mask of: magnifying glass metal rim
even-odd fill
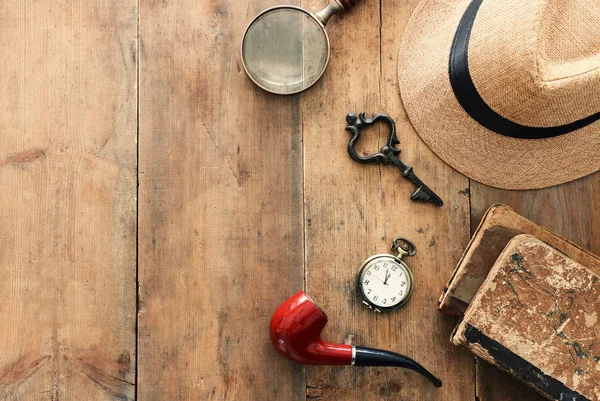
[[[260,88],[268,92],[279,95],[292,95],[300,93],[310,88],[318,82],[326,71],[329,62],[330,54],[330,41],[324,25],[315,14],[296,6],[290,5],[281,5],[268,8],[260,13],[248,24],[240,45],[240,54],[243,67],[248,77]],[[282,10],[284,9],[289,9],[298,10],[309,16],[316,21],[323,32],[327,41],[327,54],[324,67],[317,78],[309,85],[293,92],[278,92],[264,86],[257,82],[247,68],[244,57],[244,44],[247,34],[254,23],[261,17],[266,14],[275,10]]]

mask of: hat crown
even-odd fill
[[[472,29],[469,46],[469,70],[476,88],[484,100],[496,113],[519,124],[535,127],[549,127],[567,124],[591,115],[600,111],[600,18],[600,4],[578,0],[556,0],[525,2],[517,2],[488,0],[482,2]]]
[[[553,0],[543,5],[537,44],[537,50],[538,68],[541,80],[547,82],[579,77],[586,74],[598,74],[596,70],[600,68],[600,3],[579,0],[559,1]]]

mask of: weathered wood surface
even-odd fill
[[[0,180],[2,191],[0,197],[0,400],[132,400],[135,394],[136,256],[136,98],[137,1],[115,0],[54,2],[36,1],[1,2],[0,7]]]
[[[330,67],[321,81],[306,94],[280,98],[257,89],[243,73],[238,45],[247,23],[262,9],[291,1],[143,0],[138,1],[50,2],[32,0],[0,4],[1,62],[0,175],[3,193],[0,199],[0,319],[0,400],[119,399],[162,400],[286,400],[421,399],[494,401],[535,399],[526,388],[480,363],[476,382],[472,357],[447,341],[455,321],[436,311],[436,300],[469,238],[469,232],[492,201],[506,203],[522,214],[599,254],[599,174],[552,189],[528,192],[503,192],[472,183],[437,159],[415,134],[402,108],[397,85],[397,53],[403,29],[417,0],[365,2],[344,17],[335,17],[328,26],[332,47]],[[282,359],[271,347],[267,331],[271,313],[285,298],[304,286],[321,304],[332,320],[324,335],[331,340],[392,349],[417,359],[445,380],[439,391],[411,372],[396,369],[304,368]],[[394,168],[353,164],[346,153],[345,113],[387,111],[396,121],[404,159],[446,201],[444,208],[412,203],[408,198],[413,188]],[[386,252],[394,235],[403,235],[415,241],[420,251],[410,262],[417,285],[411,302],[399,312],[378,316],[361,307],[353,289],[356,270],[364,258],[376,252]],[[372,127],[362,149],[376,150],[388,133]],[[136,251],[136,161],[139,157],[138,246]],[[139,285],[137,356],[136,360],[136,253]],[[311,0],[301,3],[312,11],[323,6],[324,1]],[[136,156],[136,126],[140,147]]]
[[[307,396],[323,400],[347,400],[366,399],[463,400],[474,399],[474,366],[471,357],[449,343],[448,339],[455,322],[436,311],[436,300],[468,240],[469,200],[461,192],[469,182],[435,157],[414,132],[402,108],[397,81],[397,54],[403,29],[416,2],[389,3],[365,2],[343,17],[331,22],[328,27],[332,43],[332,52],[329,69],[322,80],[303,97],[304,135],[306,278],[307,289],[329,315],[330,323],[325,333],[327,339],[394,350],[414,358],[443,379],[445,385],[439,390],[411,371],[386,368],[307,368]],[[386,112],[396,121],[403,161],[414,167],[417,174],[437,192],[446,203],[441,209],[429,204],[414,203],[408,198],[415,188],[392,166],[361,165],[352,161],[346,151],[350,133],[344,131],[346,112]],[[401,311],[378,315],[363,307],[355,291],[355,276],[362,261],[373,254],[388,252],[394,237],[401,235],[414,241],[418,249],[417,256],[406,259],[415,276],[415,294]],[[361,148],[370,152],[378,150],[389,134],[384,124],[364,131]],[[309,2],[309,9],[316,9],[321,2]]]
[[[268,330],[271,314],[280,303],[303,286],[302,155],[302,113],[299,96],[280,97],[266,93],[254,86],[244,73],[239,56],[239,44],[246,25],[253,16],[274,3],[267,0],[245,2],[181,0],[175,1],[144,1],[140,2],[139,229],[139,381],[138,396],[140,400],[297,400],[305,398],[304,369],[279,356],[270,343]]]
[[[532,191],[505,191],[491,188],[475,182],[471,182],[471,229],[475,229],[484,212],[491,203],[498,202],[506,204],[527,218],[580,245],[595,254],[600,254],[600,184],[600,172],[587,177],[555,187]],[[513,400],[518,401],[543,400],[544,398],[485,362],[479,362],[477,372],[477,394],[480,401],[490,401]]]

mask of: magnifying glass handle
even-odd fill
[[[344,11],[348,11],[349,10],[359,3],[362,0],[337,0],[342,6],[344,9]]]
[[[335,14],[346,11],[348,11],[360,2],[362,0],[330,0],[329,4],[322,10],[316,13],[315,15],[320,22],[324,25],[326,25],[330,17]]]

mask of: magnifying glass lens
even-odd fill
[[[268,11],[256,18],[248,28],[242,43],[242,55],[245,67],[251,78],[260,86],[269,91],[281,94],[289,94],[301,91],[309,87],[319,79],[326,67],[328,61],[329,47],[328,39],[324,29],[315,18],[308,13],[296,8],[277,8]]]

